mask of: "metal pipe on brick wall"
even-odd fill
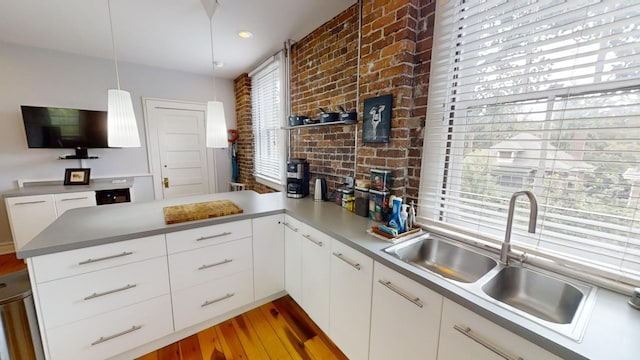
[[[362,30],[362,0],[358,0],[358,43],[357,50],[356,83],[356,104],[355,109],[357,115],[359,113],[360,103],[360,76],[361,52]],[[354,159],[354,169],[353,176],[354,182],[357,177],[358,139],[358,132],[359,128],[358,123],[355,124]],[[362,117],[364,122],[364,115],[363,117]]]

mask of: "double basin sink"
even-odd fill
[[[399,243],[385,249],[385,252],[413,266],[439,275],[487,300],[574,340],[579,341],[584,331],[591,310],[595,302],[596,288],[588,284],[547,272],[541,269],[532,269],[518,265],[500,266],[493,257],[481,250],[465,246],[456,242],[430,234],[422,236]]]

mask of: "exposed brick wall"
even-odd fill
[[[355,111],[356,105],[357,64],[358,48],[358,9],[355,4],[292,46],[291,57],[291,96],[292,114],[308,116],[313,119],[319,119],[319,108],[329,111],[339,111],[338,106]],[[325,175],[330,174],[346,176],[353,176],[355,164],[355,125],[328,125],[319,127],[291,131],[291,156],[305,158],[309,161],[312,174],[311,184],[317,176],[326,178],[329,190],[333,190],[344,182],[344,178]]]
[[[291,130],[291,156],[308,158],[312,172],[327,173],[352,177],[356,168],[355,179],[368,179],[371,168],[385,168],[393,170],[393,193],[416,200],[418,192],[427,98],[435,6],[435,0],[362,0],[362,26],[359,69],[357,65],[358,49],[358,4],[355,4],[296,43],[291,50],[291,82],[292,114],[319,118],[318,107],[337,112],[339,104],[347,109],[359,108],[358,125],[333,125]],[[363,99],[387,94],[393,94],[391,139],[389,143],[362,143]],[[241,169],[241,181],[252,185],[252,163],[245,161]],[[330,191],[340,186],[343,181],[341,177],[318,175],[326,178]],[[245,135],[239,124],[246,119],[246,130],[251,132],[250,101],[248,116],[241,120],[240,111],[238,117],[240,136]],[[246,76],[236,79],[236,84]],[[252,156],[252,150],[244,149]],[[361,82],[356,90],[357,79]]]
[[[275,190],[256,182],[253,173],[253,157],[254,142],[252,130],[251,99],[251,80],[246,72],[234,80],[234,89],[236,101],[236,110],[237,128],[239,135],[237,146],[238,181],[245,184],[247,190],[254,190],[259,193],[265,193],[274,192]]]

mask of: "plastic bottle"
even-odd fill
[[[410,230],[409,225],[407,221],[408,217],[408,212],[407,210],[409,206],[408,204],[402,204],[401,207],[400,218],[403,225],[402,232],[406,232],[406,231]]]
[[[416,211],[414,207],[414,201],[411,201],[411,204],[409,210],[409,220],[410,228],[409,230],[416,226]]]
[[[400,216],[400,210],[402,203],[402,198],[398,197],[394,197],[392,201],[392,213],[388,223],[389,227],[397,229],[399,233],[403,233],[404,225]]]

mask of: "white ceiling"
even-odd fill
[[[200,0],[111,0],[111,5],[118,60],[128,62],[201,74],[212,74],[209,26],[209,19]],[[306,35],[353,4],[356,0],[219,0],[219,5],[213,17],[214,50],[215,60],[223,62],[224,66],[215,70],[215,76],[232,79],[249,70],[282,47],[287,39],[299,40]],[[28,46],[48,49],[101,58],[112,59],[112,47],[109,29],[107,0],[0,0],[0,41]],[[237,36],[239,30],[249,30],[255,35],[249,39],[242,39]]]

